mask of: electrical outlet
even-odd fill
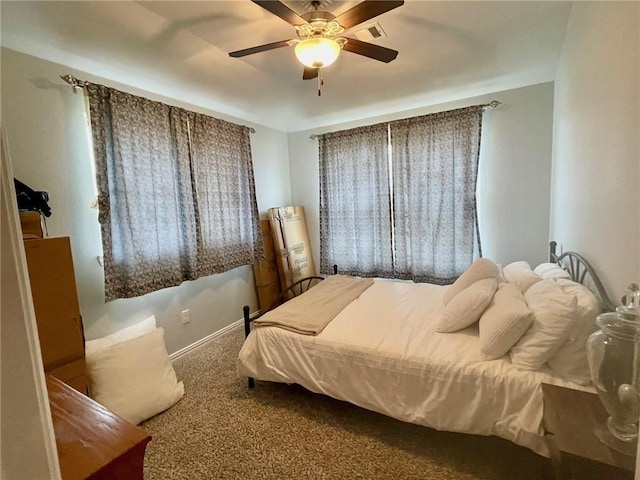
[[[189,311],[188,309],[181,311],[181,317],[182,323],[183,325],[188,323],[190,322],[190,318]]]

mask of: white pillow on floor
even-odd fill
[[[154,315],[152,315],[141,322],[120,330],[114,333],[97,339],[86,341],[85,346],[86,355],[91,355],[111,346],[151,332],[156,329],[156,320]]]
[[[110,410],[132,423],[137,424],[165,410],[182,398],[184,391],[183,382],[178,382],[175,372],[170,362],[164,342],[164,332],[162,328],[157,328],[151,332],[108,347],[86,356],[87,370],[92,398]]]

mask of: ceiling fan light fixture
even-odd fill
[[[299,61],[306,66],[312,68],[323,68],[328,66],[335,62],[339,55],[341,48],[339,43],[332,39],[323,37],[315,37],[303,40],[296,44],[295,49],[295,54]]]

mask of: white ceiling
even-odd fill
[[[296,37],[292,26],[248,0],[220,1],[130,1],[110,2],[92,1],[16,2],[3,0],[0,5],[2,46],[62,64],[94,76],[174,98],[235,117],[285,131],[299,131],[553,80],[572,4],[566,1],[406,1],[405,5],[375,18],[388,36],[371,42],[400,51],[397,59],[387,64],[344,51],[336,63],[324,70],[325,83],[319,98],[315,80],[302,81],[302,67],[296,60],[291,46],[239,58],[230,58],[227,52]],[[323,1],[325,9],[337,15],[359,2]],[[286,1],[288,6],[299,13],[305,12],[305,2]]]

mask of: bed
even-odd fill
[[[561,349],[570,355],[563,360],[569,369],[552,368],[552,357],[535,369],[518,367],[517,348],[534,329],[533,319],[510,350],[496,358],[487,359],[482,319],[452,332],[442,332],[442,320],[459,293],[445,301],[459,285],[445,286],[379,279],[357,287],[350,298],[343,299],[342,304],[326,306],[328,311],[315,330],[307,322],[335,292],[344,290],[347,281],[336,275],[320,282],[317,277],[296,285],[302,294],[255,319],[250,319],[245,306],[245,326],[247,337],[238,357],[238,373],[249,378],[250,386],[257,380],[298,384],[314,392],[324,394],[400,420],[440,430],[501,437],[548,457],[542,429],[542,382],[594,392],[583,371],[573,373],[575,358],[586,361],[583,348],[585,338],[596,328],[593,320],[599,311],[614,308],[596,274],[585,259],[571,251],[557,257],[552,241],[550,262],[539,266],[529,274],[523,262],[515,262],[501,269],[493,295],[501,288],[514,289],[513,272],[520,268],[525,277],[539,276],[537,287],[529,286],[522,296],[527,299],[527,292],[565,285],[570,293],[584,288],[581,284],[588,284],[595,292],[578,313],[576,294],[571,305],[581,319],[572,320],[554,349],[560,355]],[[280,324],[287,316],[293,316],[293,324]],[[483,312],[495,307],[493,298]],[[530,303],[535,303],[531,292]]]

